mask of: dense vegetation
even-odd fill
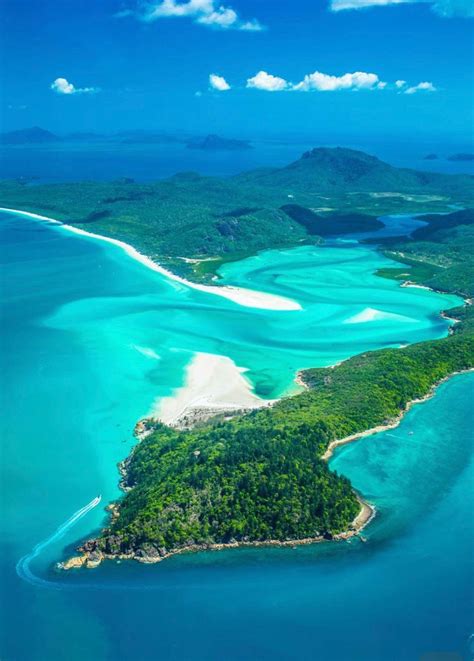
[[[474,297],[474,209],[467,209],[443,216],[422,216],[428,224],[414,232],[410,241],[389,241],[385,251],[388,256],[409,266],[408,273],[411,281],[427,285],[438,290],[457,293],[467,297]],[[407,268],[400,269],[384,269],[380,274],[385,276],[403,280],[407,280]]]
[[[193,173],[182,173],[164,181],[142,184],[129,179],[113,182],[88,182],[42,185],[28,185],[14,181],[0,181],[0,206],[29,210],[125,241],[178,272],[192,278],[211,278],[219,264],[219,258],[203,269],[182,259],[214,257],[232,259],[264,249],[297,245],[318,240],[317,235],[340,234],[374,229],[378,222],[375,217],[388,213],[415,211],[446,211],[453,200],[465,206],[473,203],[473,178],[466,175],[451,176],[396,168],[364,153],[345,149],[315,149],[294,163],[279,169],[261,169],[226,178],[206,177]]]

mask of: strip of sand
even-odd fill
[[[189,288],[220,296],[242,306],[247,307],[280,311],[294,311],[303,309],[297,301],[273,294],[227,285],[222,287],[193,283],[175,274],[156,263],[152,259],[141,253],[132,246],[120,240],[93,233],[42,215],[15,209],[5,208],[0,208],[0,211],[9,212],[59,225],[65,230],[80,235],[114,244],[126,252],[129,256],[152,270],[161,274],[170,279],[180,283]]]
[[[246,411],[270,405],[273,400],[263,400],[253,393],[250,383],[243,375],[246,370],[237,366],[231,359],[225,356],[206,353],[196,353],[186,369],[185,384],[179,388],[170,396],[159,400],[153,410],[151,416],[170,426],[181,427],[201,421],[222,413],[227,413],[231,414],[242,410]]]

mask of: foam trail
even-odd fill
[[[34,575],[30,569],[30,564],[32,560],[40,554],[42,550],[65,535],[65,533],[90,511],[98,505],[101,501],[100,494],[86,505],[75,512],[67,521],[60,525],[54,533],[44,540],[40,542],[33,548],[31,552],[21,558],[16,565],[16,571],[19,577],[31,583],[39,585],[44,585],[61,587],[61,585],[53,582],[42,579]]]

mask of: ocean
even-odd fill
[[[351,479],[358,490],[377,507],[377,516],[364,533],[367,543],[356,540],[289,549],[251,549],[180,556],[150,567],[131,562],[107,563],[95,570],[58,573],[53,564],[73,553],[78,542],[92,535],[106,522],[105,505],[119,496],[117,463],[130,453],[134,423],[183,383],[186,368],[196,350],[228,356],[240,367],[258,395],[267,399],[294,391],[294,371],[303,367],[332,364],[358,352],[445,336],[449,325],[438,312],[461,302],[457,297],[409,288],[375,276],[373,271],[391,263],[369,246],[345,243],[268,252],[222,267],[223,282],[280,295],[300,302],[302,311],[258,310],[185,286],[145,267],[116,246],[66,232],[64,228],[6,213],[0,215],[2,278],[2,455],[1,658],[10,661],[194,659],[202,660],[281,659],[414,660],[429,652],[453,652],[470,659],[474,539],[470,501],[474,474],[472,459],[472,402],[474,375],[460,375],[441,386],[432,400],[411,409],[399,427],[339,449],[330,466]]]

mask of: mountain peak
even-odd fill
[[[326,162],[348,160],[354,160],[354,159],[366,162],[378,163],[382,162],[379,159],[362,151],[340,147],[316,147],[302,154],[300,160],[309,160],[307,159],[317,160],[321,162]]]

